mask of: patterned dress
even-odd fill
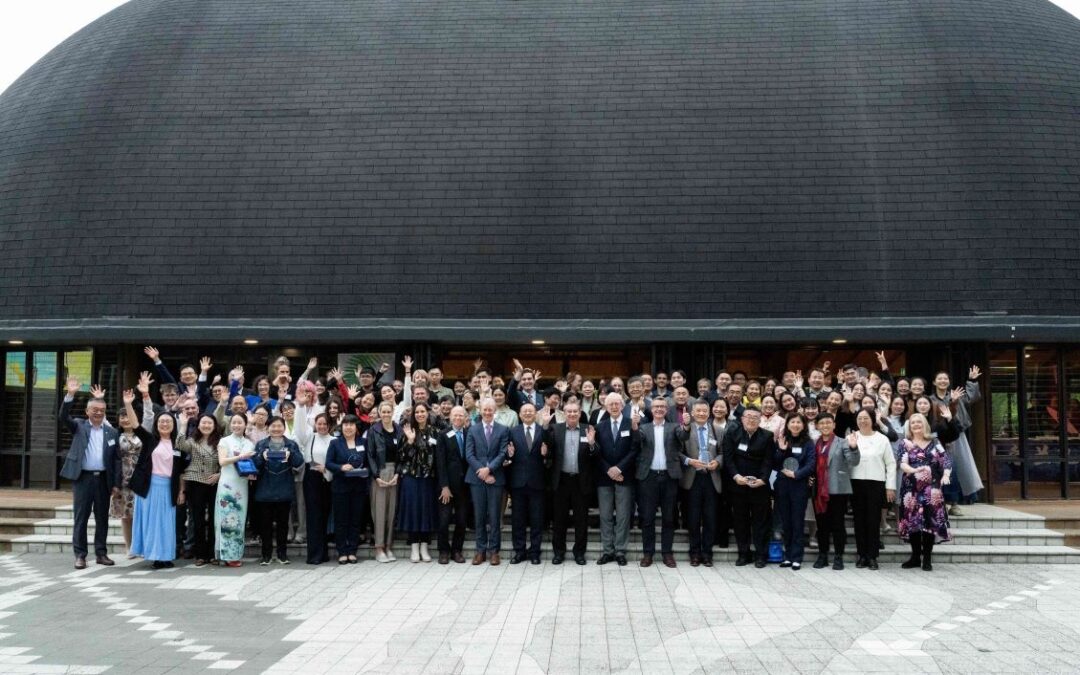
[[[214,515],[215,537],[215,557],[224,562],[237,561],[243,559],[245,548],[245,525],[247,518],[248,492],[248,478],[239,476],[234,462],[221,467],[216,496]],[[220,441],[219,448],[225,448],[227,457],[237,456],[246,451],[254,451],[254,444],[246,438],[230,435]]]
[[[128,486],[142,448],[142,442],[136,434],[121,433],[119,443],[119,453],[121,464],[122,482],[120,493],[112,495],[110,503],[109,515],[113,518],[120,518],[129,519],[133,518],[134,499],[135,495]]]
[[[909,440],[904,440],[902,446],[901,461],[917,471],[911,474],[904,474],[901,483],[900,512],[898,522],[899,536],[907,542],[913,533],[926,532],[933,534],[937,543],[950,540],[948,517],[941,482],[944,471],[952,469],[952,460],[937,440],[931,440],[926,447],[921,447]]]

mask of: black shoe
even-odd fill
[[[828,566],[828,559],[827,554],[823,554],[818,556],[813,566],[814,569],[822,569]]]
[[[739,567],[749,565],[753,560],[748,556],[740,555],[737,559],[735,565]]]
[[[271,558],[269,557],[263,556],[260,562],[261,567],[262,566],[269,566],[271,562]]]
[[[900,565],[904,569],[911,569],[920,567],[922,563],[921,558],[913,556]]]
[[[174,567],[174,563],[171,561],[163,561],[163,562],[162,566],[167,569],[170,569]]]
[[[876,558],[871,558],[868,562],[867,567],[871,570],[878,570],[879,566]]]
[[[800,562],[793,562],[790,568],[794,571],[798,571],[802,568],[802,563]]]
[[[785,560],[780,563],[779,567],[784,568],[790,567],[792,566],[792,562],[787,560]]]
[[[760,568],[764,568],[767,566],[767,562],[765,560],[759,559],[754,563],[755,568],[762,569]]]
[[[510,561],[510,564],[515,565],[523,562],[527,559],[524,554],[517,553],[515,552]]]
[[[287,565],[291,564],[291,562],[288,557],[287,555],[279,555],[278,558],[278,562],[283,565]]]
[[[716,543],[716,547],[718,548],[725,549],[729,548],[729,541],[726,539],[721,539]]]
[[[536,565],[537,565],[541,564],[541,560],[539,556],[535,556],[530,559],[531,564]]]
[[[152,565],[152,569],[156,570],[165,568],[165,563],[162,561],[153,561]]]
[[[922,562],[922,570],[927,571],[932,571],[933,569],[932,565],[931,558],[925,557]]]
[[[597,565],[603,565],[615,561],[616,559],[614,555],[604,553],[597,561]]]
[[[616,555],[615,560],[618,566],[627,566],[627,561],[625,555]]]
[[[560,553],[553,554],[552,563],[554,565],[559,565],[563,563],[564,559],[564,554]]]
[[[868,567],[868,562],[867,558],[860,556],[857,560],[856,564],[856,568],[862,569]]]
[[[574,558],[576,564],[579,565],[585,565],[587,561],[584,555],[575,555]]]
[[[832,566],[832,569],[838,571],[843,570],[845,567],[842,556],[837,555],[834,558]]]

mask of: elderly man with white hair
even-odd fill
[[[634,503],[635,466],[640,448],[640,436],[636,433],[641,412],[636,411],[631,415],[624,415],[624,402],[620,393],[612,392],[605,397],[604,404],[607,414],[597,422],[595,437],[597,448],[596,458],[598,469],[596,477],[600,515],[602,555],[596,563],[602,565],[613,561],[622,566],[627,565],[626,554]]]
[[[487,560],[492,565],[500,565],[499,551],[501,542],[501,496],[506,482],[502,464],[506,461],[509,439],[509,428],[495,421],[496,405],[492,398],[486,397],[480,401],[481,419],[470,426],[466,439],[465,453],[469,468],[465,479],[470,488],[475,513],[476,551],[472,564],[477,566]]]

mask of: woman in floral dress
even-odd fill
[[[950,484],[952,471],[952,460],[939,441],[932,437],[931,427],[926,417],[918,412],[909,418],[907,437],[903,442],[900,468],[902,472],[900,508],[898,527],[900,537],[910,543],[912,551],[911,559],[902,564],[903,568],[910,569],[921,566],[926,571],[932,570],[932,553],[934,544],[950,540],[948,516],[941,486]]]
[[[230,435],[219,442],[218,451],[220,468],[214,514],[215,536],[215,557],[231,567],[239,567],[245,551],[245,526],[247,515],[249,478],[240,476],[235,465],[239,460],[254,457],[254,445],[245,435],[248,423],[245,413],[235,413],[230,418]]]

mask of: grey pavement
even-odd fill
[[[889,565],[876,572],[850,567],[844,571],[721,566],[695,569],[682,561],[677,569],[562,564],[483,566],[364,562],[358,565],[288,566],[196,569],[182,563],[170,571],[151,571],[145,561],[118,561],[117,567],[73,571],[69,556],[50,554],[0,555],[0,673],[187,673],[220,671],[240,673],[480,673],[761,673],[908,672],[931,673],[1060,673],[1080,671],[1080,565],[938,564],[932,573]]]

